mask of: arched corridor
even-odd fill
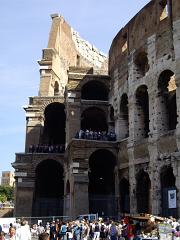
[[[150,204],[150,194],[151,184],[150,179],[148,173],[144,172],[144,169],[137,174],[136,181],[136,190],[137,208],[137,212],[140,213],[151,213]]]
[[[50,103],[46,108],[44,113],[45,117],[44,127],[43,136],[42,142],[45,144],[55,145],[58,144],[65,144],[65,122],[66,118],[65,113],[65,108],[63,104],[59,103]]]
[[[63,172],[63,168],[60,163],[54,160],[49,159],[42,162],[37,166],[36,171],[35,188],[34,195],[33,216],[46,216],[50,215],[59,216],[63,214],[63,205],[64,187]]]
[[[117,214],[116,210],[117,203],[115,197],[115,180],[114,169],[116,162],[116,160],[114,156],[110,151],[106,150],[97,150],[90,156],[89,161],[89,212],[92,213],[98,213],[101,217],[101,215],[108,216],[115,216],[115,214]]]

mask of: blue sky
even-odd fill
[[[51,25],[51,21],[50,14],[57,13],[64,16],[65,20],[85,39],[95,46],[104,53],[108,53],[112,40],[120,29],[144,6],[150,1],[148,0],[129,0],[125,1],[117,0],[50,0],[15,0],[9,1],[5,0],[1,0],[0,13],[0,84],[0,161],[0,171],[12,170],[11,163],[15,161],[15,152],[23,152],[25,141],[25,114],[23,106],[28,104],[28,97],[33,96],[37,96],[39,87],[39,70],[37,60],[41,59],[41,50],[47,47],[48,37]]]

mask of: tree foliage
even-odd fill
[[[0,201],[2,201],[3,202],[7,200],[10,201],[10,200],[14,200],[14,188],[10,186],[0,186],[0,197]],[[4,199],[6,200],[3,201],[1,199],[1,198]]]

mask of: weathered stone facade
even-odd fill
[[[66,23],[64,19],[56,14],[52,15],[52,26],[47,49],[43,49],[42,59],[39,63],[40,67],[40,88],[38,97],[31,97],[26,112],[27,125],[25,153],[16,153],[16,160],[13,166],[16,171],[16,216],[48,215],[66,215],[71,217],[90,212],[97,212],[101,215],[118,215],[125,212],[136,213],[146,212],[158,215],[169,215],[180,216],[180,163],[180,123],[179,119],[180,103],[179,99],[180,95],[180,2],[176,0],[152,0],[117,34],[112,43],[109,53],[109,60],[93,46],[81,39],[77,33]],[[115,130],[117,141],[107,141],[110,139],[77,139],[77,133],[80,129],[107,132]],[[42,189],[48,177],[48,167],[50,179],[54,177],[52,171],[57,167],[61,173],[59,185],[61,194],[49,195]],[[57,152],[29,151],[31,145],[46,145],[65,144],[65,151]],[[171,195],[172,200],[177,199],[177,207],[170,208],[169,204],[170,191],[178,196]],[[49,213],[47,205],[57,207],[57,211]],[[44,206],[47,211],[40,209],[43,201],[48,203]],[[59,205],[54,203],[58,200],[64,202]],[[57,165],[51,166],[51,162],[57,162]]]

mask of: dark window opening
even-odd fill
[[[108,101],[108,90],[106,86],[102,83],[97,81],[91,81],[87,83],[82,87],[81,94],[81,99],[88,100],[95,100]]]
[[[137,122],[139,138],[146,137],[148,137],[149,129],[149,98],[147,88],[147,86],[143,85],[139,87],[136,92],[137,110]]]
[[[81,56],[77,55],[76,64],[77,67],[81,66],[80,65],[80,57]]]
[[[159,2],[160,8],[160,21],[161,21],[168,17],[168,7],[167,0],[162,0]]]
[[[57,81],[56,80],[54,87],[54,96],[59,95],[59,85]]]
[[[91,155],[89,161],[89,211],[92,213],[99,213],[101,217],[103,212],[105,216],[109,215],[110,216],[115,215],[116,208],[115,189],[115,183],[114,168],[116,163],[114,155],[110,152],[106,150],[98,150]]]
[[[167,216],[172,216],[177,217],[177,207],[170,208],[169,205],[170,204],[169,199],[172,198],[176,201],[177,201],[176,197],[177,197],[175,193],[173,192],[176,192],[175,180],[176,182],[175,176],[174,176],[172,167],[168,166],[167,166],[163,168],[160,175],[161,185],[161,202],[162,212],[162,216],[169,217]]]
[[[121,179],[119,186],[120,190],[119,188],[120,200],[120,207],[121,213],[129,213],[130,211],[130,203],[129,188],[129,183],[127,179],[123,178],[124,179]]]
[[[150,205],[149,207],[150,199],[150,192],[151,184],[148,173],[147,173],[142,170],[142,172],[141,170],[137,176],[136,196],[137,198],[137,209],[138,213],[150,213]]]
[[[149,68],[147,53],[145,52],[141,52],[136,56],[135,60],[135,64],[137,69],[136,69],[137,71],[137,75],[138,73],[140,78],[141,77],[145,76],[146,72],[148,72]]]
[[[63,202],[64,188],[63,173],[63,169],[61,165],[57,162],[53,160],[45,160],[37,166],[36,171],[35,191],[34,196],[33,215],[36,216],[52,216],[52,215],[56,216],[62,215],[63,211]]]
[[[177,121],[177,114],[176,95],[176,87],[175,76],[173,72],[169,70],[166,70],[161,73],[161,74],[158,81],[159,97],[159,101],[161,109],[162,129],[165,130],[172,130],[176,129]]]
[[[87,109],[82,113],[81,120],[81,129],[85,131],[85,130],[100,131],[106,131],[108,130],[107,125],[106,117],[104,111],[98,108],[92,107]]]
[[[52,145],[61,144],[65,144],[65,119],[66,121],[64,105],[59,103],[52,103],[46,107],[44,115],[45,115],[45,119],[44,126],[43,143],[46,144]]]
[[[129,118],[128,103],[128,99],[127,94],[123,94],[121,99],[120,108],[120,115],[121,123],[120,134],[121,138],[125,138],[129,136]]]

